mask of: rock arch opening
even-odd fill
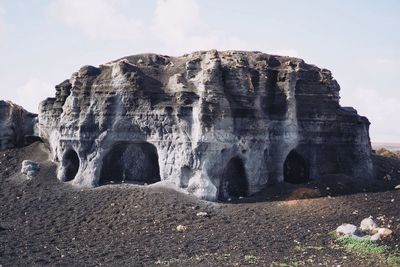
[[[100,176],[99,185],[118,183],[152,184],[161,180],[160,175],[157,150],[155,146],[146,142],[134,143],[126,142],[115,144],[103,159],[103,162]]]
[[[229,161],[224,170],[221,180],[219,188],[218,199],[222,201],[227,200],[228,198],[235,197],[233,198],[243,197],[247,196],[248,192],[248,183],[244,166],[242,159],[239,157],[234,157]]]
[[[284,181],[288,183],[299,184],[305,183],[309,181],[309,168],[307,163],[303,157],[296,151],[292,150],[288,155],[284,163]]]
[[[78,155],[75,150],[70,149],[72,150],[67,151],[64,156],[63,159],[63,166],[65,170],[64,174],[64,181],[70,181],[74,179],[79,169],[80,163],[80,161]]]

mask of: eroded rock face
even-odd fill
[[[2,150],[14,148],[21,147],[35,141],[34,132],[35,125],[37,121],[37,114],[34,114],[27,111],[20,106],[8,101],[0,101],[0,151]]]
[[[293,183],[302,183],[312,179],[319,179],[323,174],[343,173],[366,179],[372,173],[371,150],[368,130],[370,122],[351,108],[344,108],[339,105],[339,84],[333,79],[330,71],[307,64],[301,59],[268,55],[258,52],[245,52],[233,51],[219,52],[215,51],[197,52],[179,57],[172,57],[150,54],[131,56],[96,67],[86,66],[56,87],[56,97],[47,99],[41,104],[39,122],[41,136],[50,142],[54,159],[61,162],[58,172],[58,179],[84,186],[96,186],[103,183],[124,181],[146,183],[162,180],[168,180],[201,198],[211,200],[247,195],[258,191],[265,185],[285,181]]]

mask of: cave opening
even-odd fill
[[[244,166],[243,162],[241,158],[236,156],[229,161],[224,170],[221,180],[219,188],[218,199],[221,201],[227,200],[229,198],[236,198],[243,197],[247,196],[248,192],[248,183]]]
[[[149,184],[157,182],[161,180],[160,175],[157,150],[155,146],[146,142],[135,143],[129,142],[116,143],[103,159],[103,162],[100,176],[99,185],[124,183],[145,184]]]
[[[73,150],[70,150],[66,152],[63,158],[63,165],[65,169],[65,172],[64,181],[70,181],[74,179],[79,169],[80,163],[80,161],[77,153]]]
[[[303,157],[296,151],[292,150],[288,155],[284,163],[284,181],[288,183],[296,184],[300,184],[305,183],[309,181],[309,168],[307,163]]]

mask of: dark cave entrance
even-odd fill
[[[115,183],[122,183],[149,184],[157,182],[161,180],[160,175],[157,150],[155,146],[146,142],[138,143],[124,142],[114,145],[107,155],[104,158],[100,176],[99,185]]]
[[[309,181],[309,168],[307,163],[304,159],[297,151],[293,150],[288,154],[288,155],[284,163],[284,181],[288,183],[299,184],[305,183]]]
[[[248,192],[248,184],[245,170],[243,162],[239,157],[235,157],[230,160],[226,166],[220,183],[219,190],[218,199],[222,201],[232,197],[236,198],[243,197],[247,196]]]
[[[63,165],[65,169],[65,172],[64,181],[70,181],[74,179],[79,169],[80,161],[77,153],[73,150],[68,150],[70,151],[66,152],[63,158]]]

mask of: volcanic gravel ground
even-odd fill
[[[69,266],[243,266],[249,265],[268,266],[386,266],[387,262],[380,257],[347,251],[336,244],[330,232],[343,223],[359,224],[362,219],[369,216],[378,217],[380,225],[389,225],[394,232],[393,238],[382,242],[395,250],[400,248],[400,190],[355,193],[339,196],[335,188],[323,190],[314,184],[291,186],[274,186],[253,197],[236,200],[234,204],[212,203],[198,200],[191,196],[168,189],[127,185],[108,185],[93,189],[78,189],[67,183],[61,183],[56,178],[56,164],[50,161],[44,144],[36,143],[28,147],[0,152],[0,266],[40,266],[44,265]],[[400,171],[400,161],[387,162],[382,158],[376,158],[380,176],[391,171],[390,184],[396,184]],[[31,159],[40,163],[41,170],[38,177],[28,181],[19,171],[23,159]],[[325,197],[297,200],[292,198],[313,196],[317,194]],[[187,226],[186,231],[180,232],[175,228],[179,225]],[[200,217],[195,214],[202,211],[207,212],[208,216]]]

